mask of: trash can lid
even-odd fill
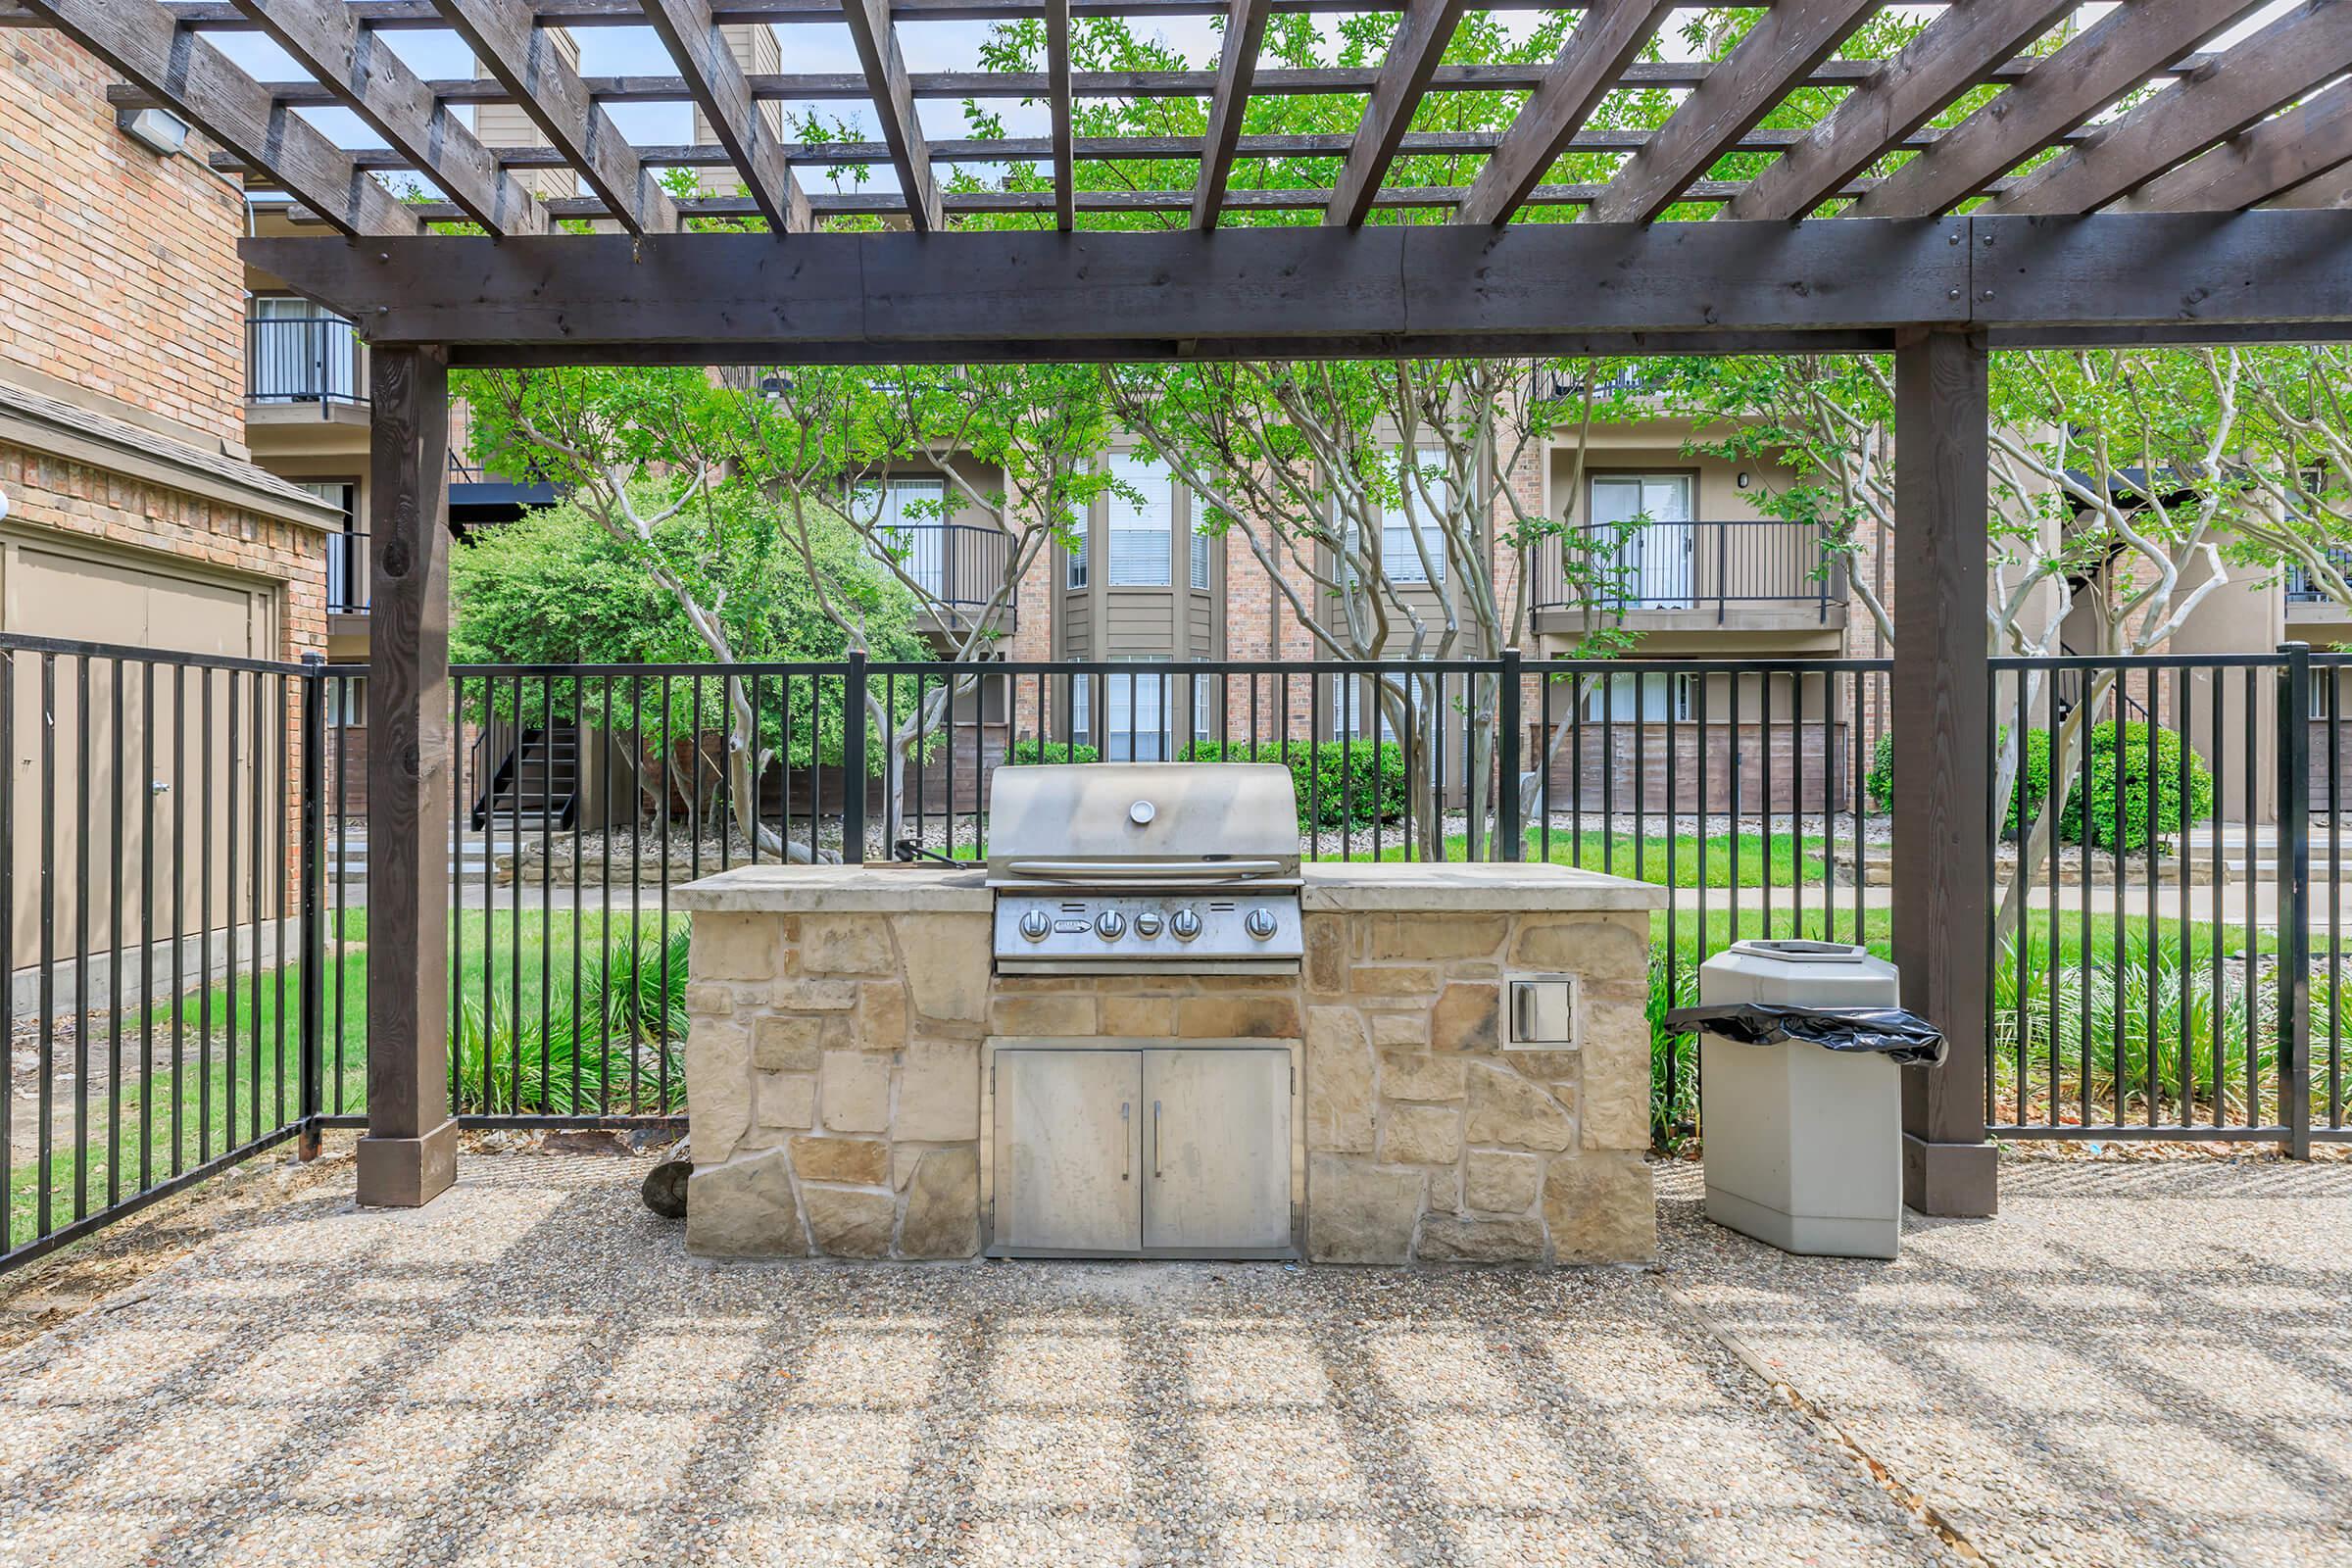
[[[1866,960],[1870,956],[1865,946],[1799,939],[1743,939],[1733,944],[1728,951],[1790,962],[1817,963],[1858,963]]]

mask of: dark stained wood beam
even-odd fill
[[[1071,156],[1092,161],[1159,161],[1204,157],[1200,137],[1165,136],[1074,137]],[[968,164],[1047,161],[1054,155],[1051,137],[939,138],[930,142],[934,161]],[[1261,134],[1241,137],[1236,159],[1344,156],[1352,144],[1352,132]],[[1506,131],[1483,130],[1408,132],[1399,145],[1399,155],[1492,155]],[[882,163],[890,157],[886,144],[870,140],[787,145],[788,161],[795,167],[842,167]],[[724,149],[710,144],[646,144],[634,150],[649,167],[731,167]],[[1569,151],[1635,152],[1646,144],[1650,133],[1640,129],[1587,127],[1573,136]],[[503,167],[521,169],[569,168],[571,162],[559,148],[535,145],[491,147]],[[1758,127],[1742,137],[1736,150],[1779,153],[1805,136],[1804,130]],[[360,169],[393,171],[410,169],[410,161],[395,149],[355,149],[350,156]],[[1930,126],[1913,132],[1897,145],[1914,152],[1933,145],[1940,132]],[[223,172],[250,173],[249,166],[232,154],[216,154],[211,163]],[[1702,181],[1690,189],[1736,192],[1741,183]],[[2072,141],[2082,133],[2070,131],[2061,141]]]
[[[2038,169],[1988,205],[2002,215],[2094,212],[2173,166],[2196,156],[2352,67],[2352,4],[2342,0],[2308,1],[2222,55],[2207,72],[2146,100],[2087,141]]]
[[[2352,208],[2352,160],[2281,193],[2266,205],[2279,210],[2321,210]]]
[[[2352,318],[2352,212],[2111,215],[2070,220],[1981,218],[1897,221],[1624,223],[1223,228],[1217,231],[816,234],[786,253],[749,235],[559,236],[503,242],[439,236],[354,247],[304,238],[244,240],[247,261],[327,307],[370,322],[373,341],[514,345],[578,364],[645,342],[694,345],[716,361],[758,342],[761,358],[789,361],[795,344],[864,343],[880,363],[969,342],[1029,343],[1040,360],[1078,356],[1092,340],[1247,343],[1389,338],[1397,352],[1444,352],[1433,344],[1607,333],[1842,332],[1931,321],[2005,328],[2139,326],[2198,331],[2239,323],[2304,322],[2319,336]]]
[[[2142,212],[2235,210],[2268,202],[2352,161],[2352,81],[2340,83],[2244,131],[2216,148],[2153,179],[2113,207],[2115,211]]]
[[[371,589],[368,698],[368,811],[370,842],[381,847],[369,870],[369,941],[368,949],[368,1130],[358,1145],[357,1197],[363,1205],[415,1206],[427,1202],[454,1182],[457,1133],[447,1099],[449,867],[453,810],[451,714],[448,685],[447,360],[437,348],[376,347],[370,355]]]
[[[536,24],[527,0],[438,0],[440,12],[476,57],[548,138],[552,150],[587,183],[618,220],[635,233],[674,231],[678,224],[676,205],[603,109],[596,104],[549,30]]]
[[[891,0],[891,16],[899,22],[994,22],[1041,18],[1052,0]],[[838,0],[713,0],[713,20],[719,24],[827,24],[839,22]],[[542,25],[580,28],[641,24],[637,0],[530,0]],[[1083,18],[1163,18],[1203,16],[1220,9],[1214,0],[1072,0],[1072,15]],[[382,29],[432,29],[442,26],[431,0],[347,0],[362,24]],[[214,30],[245,30],[251,27],[229,0],[168,0],[170,8],[184,24]],[[1402,9],[1397,0],[1272,0],[1277,14],[1348,15]],[[1466,10],[1520,10],[1520,0],[1467,0]],[[0,27],[26,24],[12,8],[13,0],[0,0]]]
[[[1993,875],[1991,694],[1985,671],[1989,426],[1988,353],[1982,333],[1922,328],[1905,333],[1896,350],[1895,439],[1905,457],[1897,469],[1893,545],[1895,597],[1907,609],[1891,670],[1894,769],[1906,781],[1905,809],[1894,818],[1892,938],[1903,1004],[1944,1031],[1948,1055],[1942,1067],[1903,1069],[1901,1119],[1904,1202],[1930,1215],[1986,1216],[1995,1212],[1997,1156],[1984,1132],[1985,1064],[1989,1047],[1987,932]]]
[[[1057,229],[1067,232],[1073,228],[1075,213],[1073,99],[1070,55],[1070,0],[1046,0],[1045,24],[1048,56],[1047,90],[1050,119],[1049,154],[1052,165]]]
[[[774,235],[807,231],[812,222],[807,198],[790,169],[778,141],[769,133],[759,113],[748,80],[711,17],[708,0],[643,0],[643,14],[683,74],[684,94],[699,106]],[[861,76],[859,97],[866,86]]]
[[[1216,89],[1216,71],[1073,72],[1071,96],[1083,99],[1172,97],[1206,98]],[[916,99],[1045,97],[1052,86],[1047,73],[938,72],[909,74],[910,86]],[[745,74],[752,97],[756,102],[865,102],[870,88],[861,73]],[[1260,68],[1251,84],[1256,96],[1307,96],[1369,92],[1379,79],[1379,68]],[[1548,65],[1455,64],[1439,66],[1427,91],[1533,91],[1543,83]],[[683,76],[648,74],[586,76],[591,95],[604,104],[691,102],[693,93]],[[1696,89],[1721,69],[1709,62],[1633,62],[1620,76],[1620,87]],[[427,82],[437,99],[453,103],[508,102],[510,94],[496,79],[437,78]],[[1881,62],[1829,60],[1817,67],[1800,85],[1851,89],[1871,78]],[[308,79],[263,83],[274,98],[287,105],[318,108],[338,102],[329,90]],[[2036,62],[2014,59],[1982,74],[1986,82],[2009,83],[2022,80]],[[2193,54],[2152,73],[2157,77],[2186,76],[2203,67],[2209,57]],[[145,101],[137,91],[110,91],[110,101],[123,107]]]
[[[241,9],[272,39],[388,142],[399,148],[474,221],[498,236],[546,233],[547,216],[532,192],[496,164],[463,121],[427,87],[383,40],[355,24],[343,0],[238,0]]]
[[[416,234],[421,222],[372,177],[357,169],[350,157],[300,117],[272,101],[269,91],[205,39],[184,32],[157,0],[26,0],[42,19],[247,163],[270,167],[282,187],[343,232],[355,236]]]
[[[1939,15],[1867,81],[1850,93],[1800,142],[1763,170],[1718,216],[1731,219],[1800,219],[1968,91],[1985,63],[2010,59],[2074,8],[2074,0],[1962,0]]]
[[[1502,224],[1523,205],[1558,158],[1571,148],[1589,118],[1673,8],[1672,0],[1596,0],[1524,105],[1477,177],[1454,220],[1466,224]]]
[[[1349,153],[1337,178],[1325,219],[1327,225],[1360,226],[1436,71],[1459,20],[1462,0],[1409,0],[1373,87]]]
[[[869,85],[871,102],[905,196],[906,210],[915,229],[929,232],[946,226],[927,143],[918,117],[900,41],[888,13],[887,0],[842,0],[841,11]]]
[[[1194,228],[1215,228],[1245,122],[1259,51],[1271,9],[1270,0],[1236,0],[1226,24],[1216,86],[1212,94],[1191,219]]]
[[[1932,217],[1969,199],[2067,130],[2077,127],[2158,71],[2257,8],[2264,0],[2134,0],[2112,11],[2090,28],[2034,66],[2028,77],[1963,121],[1933,148],[1894,172],[1852,209],[1852,216],[1879,218]]]
[[[1587,216],[1587,220],[1644,221],[1657,218],[1863,22],[1878,9],[1879,0],[1794,0],[1762,16],[1714,74],[1680,105],[1647,148],[1628,161]]]

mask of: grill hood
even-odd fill
[[[1277,763],[1137,763],[1001,765],[991,780],[988,873],[992,885],[1104,883],[1141,886],[1283,885],[1297,882],[1299,858],[1296,793],[1290,769]]]

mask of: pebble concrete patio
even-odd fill
[[[453,1193],[420,1211],[358,1211],[345,1170],[215,1235],[139,1285],[0,1359],[0,1562],[28,1563],[1006,1563],[1468,1564],[2341,1563],[2352,1545],[2352,1165],[2026,1163],[2009,1166],[1998,1222],[1914,1222],[1897,1265],[1790,1260],[1704,1224],[1693,1167],[1665,1172],[1663,1266],[1655,1272],[1357,1271],[1262,1265],[701,1265],[636,1201],[634,1159],[470,1156]]]

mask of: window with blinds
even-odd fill
[[[1108,572],[1108,587],[1169,587],[1174,489],[1172,476],[1166,466],[1145,454],[1115,454],[1109,459],[1110,474],[1133,494],[1113,490],[1106,494]]]
[[[1443,506],[1451,506],[1451,485],[1444,451],[1433,446],[1416,449],[1415,459],[1420,478],[1396,466],[1401,454],[1391,454],[1389,474],[1398,482],[1400,499],[1381,509],[1380,568],[1389,581],[1400,584],[1443,582],[1446,565],[1446,539],[1443,519],[1429,515],[1423,498],[1424,489]],[[1350,558],[1356,551],[1357,532],[1352,521],[1345,533]],[[1422,545],[1426,546],[1428,561],[1423,560]]]
[[[947,531],[944,525],[946,490],[945,479],[892,476],[875,485],[861,486],[853,503],[862,514],[874,516],[872,544],[877,553],[887,550],[918,590],[934,599],[945,597],[947,567]]]

